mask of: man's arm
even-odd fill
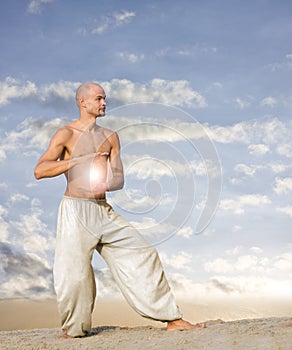
[[[71,159],[63,160],[59,160],[65,149],[65,145],[67,140],[71,137],[71,131],[66,129],[60,129],[53,137],[48,148],[39,160],[34,170],[34,175],[36,179],[54,177],[66,172],[73,166],[75,165],[75,161]]]
[[[108,187],[107,191],[113,191],[118,190],[123,188],[124,184],[124,178],[123,167],[120,155],[120,142],[117,133],[113,133],[110,137],[109,140],[111,144],[112,148],[111,149],[109,161],[110,163],[111,173],[112,173],[108,181]]]

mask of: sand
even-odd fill
[[[149,320],[141,317],[130,308],[125,301],[117,300],[101,300],[97,301],[93,318],[93,326],[92,333],[89,337],[73,339],[66,339],[60,338],[59,319],[55,300],[46,301],[18,300],[1,300],[0,305],[0,349],[31,350],[88,350],[92,349],[125,350],[175,350],[251,350],[255,349],[270,350],[292,350],[292,327],[286,327],[292,320],[292,306],[291,300],[240,300],[232,301],[228,300],[202,303],[179,303],[184,313],[185,318],[194,323],[199,322],[206,322],[207,328],[195,331],[171,332],[166,332],[162,323]]]
[[[93,328],[91,335],[85,338],[65,339],[59,337],[60,332],[59,328],[26,330],[0,331],[0,349],[19,350],[88,350],[92,349],[109,350],[170,350],[174,349],[185,350],[227,350],[231,349],[246,350],[260,349],[265,350],[292,350],[292,327],[287,327],[288,322],[292,322],[292,318],[263,318],[261,319],[251,319],[227,322],[219,320],[206,322],[207,328],[195,331],[183,331],[167,332],[162,328],[147,326],[128,328],[129,327],[108,326]]]

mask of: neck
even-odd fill
[[[85,120],[84,118],[80,117],[79,120],[79,124],[82,130],[85,131],[91,131],[95,128],[96,124],[96,120],[95,118],[87,119]]]

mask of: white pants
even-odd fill
[[[63,196],[59,209],[54,270],[54,281],[63,332],[74,337],[86,335],[91,329],[91,317],[94,306],[96,292],[95,279],[91,263],[93,253],[96,249],[107,263],[121,291],[128,302],[138,313],[144,317],[165,322],[180,319],[182,315],[171,292],[156,250],[150,245],[145,240],[125,219],[115,212],[105,200],[83,199]]]

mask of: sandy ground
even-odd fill
[[[88,350],[92,349],[127,350],[170,350],[174,349],[185,350],[251,350],[255,349],[270,350],[292,350],[292,327],[286,327],[292,320],[292,305],[291,300],[233,300],[226,299],[214,302],[188,303],[179,303],[186,319],[194,323],[206,321],[207,328],[198,331],[166,332],[162,323],[149,320],[141,317],[133,311],[125,301],[119,300],[97,300],[93,317],[93,329],[90,337],[73,339],[63,339],[59,337],[60,333],[59,317],[55,300],[43,301],[21,300],[0,300],[0,349],[30,350]]]
[[[133,327],[134,328],[109,326],[93,328],[91,335],[85,338],[65,339],[59,337],[60,330],[55,328],[49,329],[17,330],[0,332],[0,349],[21,350],[83,350],[98,349],[107,350],[167,350],[171,349],[188,350],[227,350],[231,349],[246,350],[262,349],[263,350],[292,350],[292,327],[287,327],[288,322],[292,322],[292,318],[263,318],[261,319],[253,319],[225,322],[219,320],[206,322],[207,328],[195,331],[184,331],[166,332],[163,328],[159,328],[151,326]]]

